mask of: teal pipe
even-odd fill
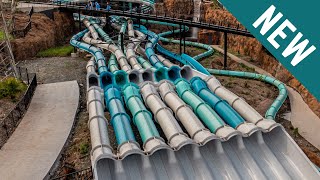
[[[198,96],[211,106],[214,111],[218,113],[218,114],[227,124],[236,129],[239,125],[245,122],[245,120],[224,100],[223,100],[210,91],[205,82],[199,77],[193,77],[190,82],[193,90]]]
[[[123,70],[119,70],[114,72],[113,80],[114,84],[120,87],[122,87],[129,83],[130,82],[128,78],[128,74],[124,71]]]
[[[204,73],[202,74],[210,75],[210,73],[197,61],[193,58],[186,54],[182,54],[181,57],[190,64],[193,66],[191,67],[193,67],[200,72]]]
[[[108,85],[104,90],[104,95],[107,108],[110,113],[111,119],[110,123],[113,127],[115,133],[116,139],[118,146],[119,146],[124,143],[129,141],[133,141],[136,142],[130,123],[130,118],[125,109],[123,105],[123,101],[122,98],[121,93],[118,87],[113,85]]]
[[[207,69],[211,74],[228,76],[232,76],[236,77],[253,79],[263,81],[267,83],[271,84],[277,87],[279,91],[278,97],[277,97],[267,111],[265,115],[266,120],[267,119],[272,119],[274,120],[278,111],[281,107],[283,103],[286,99],[288,94],[285,86],[281,81],[277,80],[272,77],[265,75],[255,73],[247,72],[233,71],[221,70],[211,69]]]
[[[108,68],[110,71],[110,72],[114,73],[114,72],[119,70],[119,68],[116,58],[117,57],[113,54],[111,54],[111,55],[108,62]]]
[[[134,124],[137,126],[138,130],[144,144],[148,139],[153,138],[160,138],[160,136],[152,119],[152,115],[151,114],[146,108],[143,103],[141,95],[140,96],[139,88],[136,84],[132,83],[127,83],[123,88],[123,93],[125,101],[125,102],[133,117],[132,119]]]
[[[142,57],[140,56],[138,56],[137,59],[139,63],[139,65],[140,63],[142,67],[146,69],[150,69],[149,68],[153,71],[154,71],[157,69],[155,68],[147,61]]]
[[[105,63],[105,58],[101,50],[95,47],[85,43],[79,41],[80,38],[84,36],[84,34],[88,32],[87,28],[86,30],[80,32],[72,37],[70,41],[70,44],[73,46],[86,51],[92,54],[95,58],[96,63],[98,67],[98,71],[102,88],[110,84],[112,84],[113,74],[109,72],[107,67]]]
[[[213,111],[211,107],[207,104],[198,96],[193,92],[189,84],[185,79],[181,78],[177,80],[176,79],[175,84],[179,97],[189,105],[190,105],[195,113],[204,123],[209,128],[212,133],[214,133],[220,128],[226,125],[225,124],[224,122],[215,111]]]

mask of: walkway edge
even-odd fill
[[[79,107],[80,107],[80,88],[78,88],[78,103],[76,112],[74,118],[72,126],[67,138],[60,152],[52,166],[45,177],[44,176],[43,180],[47,180],[51,179],[55,172],[59,166],[62,159],[62,153],[65,152],[68,147],[70,143],[71,138],[73,137],[73,133],[72,132],[74,131],[77,118],[80,111]],[[79,87],[79,83],[77,82],[78,87]]]

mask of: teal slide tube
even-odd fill
[[[277,97],[267,111],[265,115],[265,118],[268,119],[272,119],[274,120],[278,111],[281,107],[283,103],[286,99],[288,94],[285,85],[280,81],[269,76],[255,73],[248,72],[234,71],[221,70],[211,69],[206,69],[212,74],[221,75],[238,77],[242,78],[246,78],[258,80],[263,81],[267,83],[271,84],[277,87],[279,91],[278,97]]]
[[[124,97],[126,104],[127,107],[130,111],[133,117],[132,119],[134,124],[136,125],[138,129],[143,142],[144,143],[149,139],[154,137],[161,138],[158,131],[157,130],[152,118],[152,114],[147,110],[143,103],[141,95],[140,96],[139,88],[136,84],[132,83],[129,83],[124,86],[122,92],[123,90]]]
[[[236,128],[241,124],[245,122],[245,121],[228,103],[217,96],[210,91],[206,84],[202,79],[198,77],[193,77],[190,82],[193,90],[198,96],[199,96],[207,103],[211,106],[214,111],[218,113],[221,118],[229,125],[234,128]]]
[[[100,49],[97,48],[88,44],[81,42],[77,41],[83,37],[84,35],[84,34],[88,32],[87,28],[86,30],[82,31],[75,35],[71,38],[70,43],[71,45],[80,49],[82,49],[92,54],[95,58],[96,63],[98,67],[98,72],[100,76],[100,80],[102,88],[110,84],[112,84],[113,74],[109,72],[107,67],[105,63],[105,58],[103,54]]]
[[[175,84],[179,97],[189,105],[190,105],[195,113],[203,122],[210,130],[211,132],[215,133],[217,130],[225,125],[224,121],[220,118],[218,114],[207,104],[198,96],[193,92],[191,88],[189,83],[184,79],[180,78],[175,81]]]
[[[191,67],[193,67],[200,72],[201,72],[207,75],[210,75],[210,73],[197,61],[193,58],[186,54],[182,54],[181,57],[190,64],[193,66]]]
[[[137,59],[139,63],[139,65],[140,63],[142,67],[146,69],[150,69],[149,68],[153,70],[151,71],[155,71],[156,70],[148,61],[143,58],[144,57],[139,56],[138,58],[137,56]]]
[[[119,70],[118,64],[116,58],[117,57],[113,54],[111,54],[111,55],[108,62],[108,68],[110,72],[114,73],[114,72]]]
[[[104,90],[105,100],[109,113],[110,111],[111,120],[110,122],[114,129],[115,134],[117,143],[119,145],[129,141],[136,141],[130,123],[130,118],[125,109],[123,105],[123,102],[119,88],[113,85],[108,85]]]

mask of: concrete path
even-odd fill
[[[291,111],[290,122],[291,120],[293,126],[298,128],[299,130],[300,135],[302,136],[314,146],[320,149],[320,140],[319,135],[320,123],[320,119],[308,106],[304,101],[300,94],[292,88],[288,86],[286,86],[286,87],[288,91],[288,95],[290,100],[291,107]],[[227,53],[228,57],[235,61],[239,63],[242,63],[249,67],[255,68],[255,71],[261,74],[266,74],[264,75],[272,76],[271,74],[264,70],[230,53]],[[219,52],[223,54],[224,54],[224,50],[217,45],[212,45],[213,48]]]
[[[34,8],[34,12],[38,12],[46,10],[53,9],[59,7],[59,6],[47,4],[40,4],[26,3],[20,2],[18,3],[16,8],[23,12],[29,12],[32,7]]]
[[[65,82],[39,85],[36,90],[28,110],[18,127],[0,151],[0,180],[39,180],[45,177],[55,162],[61,151],[69,135],[74,122],[79,100],[79,88],[76,81],[69,81]]]

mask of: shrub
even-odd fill
[[[80,152],[80,154],[84,155],[88,153],[89,151],[89,144],[87,143],[81,143],[79,148]]]
[[[27,87],[24,83],[12,77],[0,82],[0,99],[4,98],[9,97],[12,99],[15,99],[17,95],[21,92],[25,91]]]

